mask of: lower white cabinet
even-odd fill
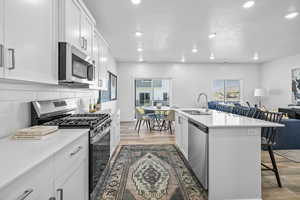
[[[110,147],[111,145],[111,150],[110,154],[112,155],[119,144],[120,142],[120,110],[119,110],[113,115],[112,119],[111,134],[111,142]]]
[[[188,158],[188,118],[178,113],[175,113],[175,136],[176,144],[186,158],[187,160]]]
[[[0,190],[0,200],[88,200],[89,196],[88,181],[88,134],[86,134],[56,153],[18,178],[8,185]]]
[[[88,164],[87,166],[88,160],[84,159],[78,166],[76,165],[75,169],[72,170],[65,173],[62,178],[55,181],[56,195],[56,200],[88,200],[88,192],[87,188],[88,184],[88,176],[87,178]]]
[[[0,191],[0,199],[3,200],[47,200],[53,196],[53,180],[54,182],[53,173],[53,163],[51,158],[39,165],[29,172],[23,175],[15,181]]]

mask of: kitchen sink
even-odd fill
[[[203,111],[195,110],[181,110],[184,112],[191,115],[212,115],[210,114],[212,113]]]

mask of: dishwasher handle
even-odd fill
[[[193,125],[194,126],[203,132],[207,134],[209,133],[209,128],[206,126],[202,124],[195,122],[191,120],[189,120],[189,124]]]

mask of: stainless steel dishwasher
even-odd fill
[[[194,172],[204,188],[208,191],[208,127],[205,126],[201,124],[191,121],[189,121],[189,140],[188,151],[189,153],[188,158],[189,162]]]

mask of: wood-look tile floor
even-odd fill
[[[283,186],[281,189],[277,185],[276,179],[274,175],[271,171],[262,171],[262,186],[263,200],[300,200],[300,163],[296,163],[276,155],[276,158],[280,173]],[[121,122],[121,145],[140,144],[175,144],[175,136],[170,134],[168,131],[163,131],[161,132],[157,131],[149,132],[146,128],[146,126],[141,127],[140,133],[139,135],[135,129],[134,130],[135,124],[134,122]],[[267,152],[262,152],[262,160],[266,163],[272,165]]]

